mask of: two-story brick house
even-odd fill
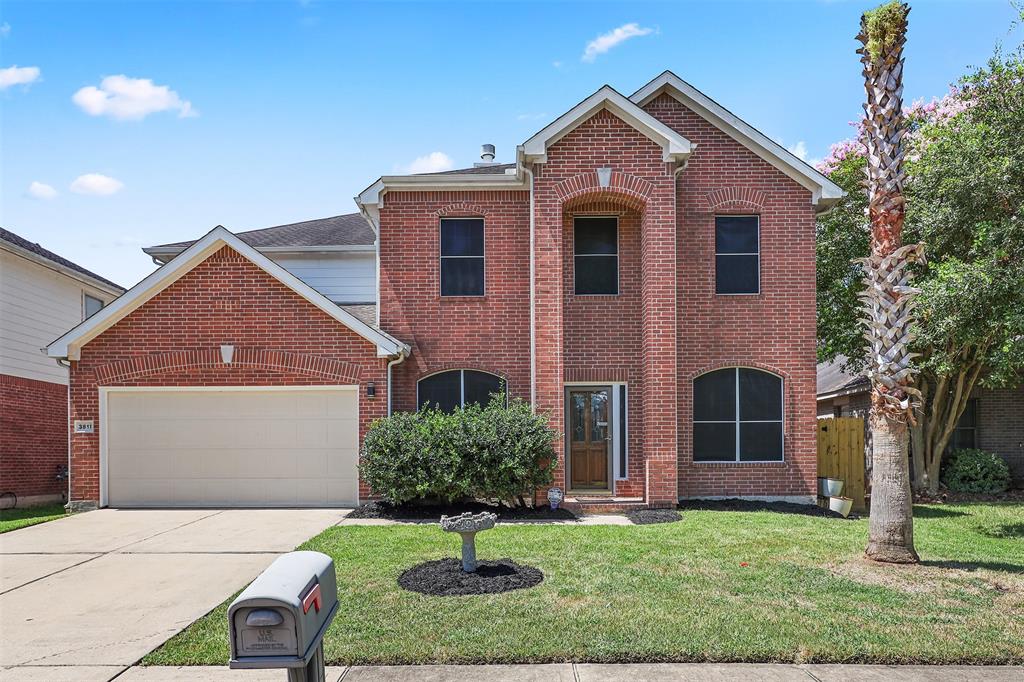
[[[433,174],[382,177],[356,198],[360,214],[234,235],[220,227],[198,240],[148,249],[166,264],[101,313],[57,340],[47,352],[72,362],[71,419],[94,423],[94,432],[72,435],[72,495],[84,505],[183,505],[352,504],[371,495],[356,474],[358,443],[372,419],[429,402],[451,408],[501,390],[530,401],[560,433],[557,484],[584,501],[670,505],[682,497],[747,496],[811,501],[815,493],[815,214],[830,207],[842,194],[828,179],[668,71],[627,98],[606,85],[518,147],[515,162]],[[335,257],[342,253],[364,268],[373,258],[373,288],[343,293],[335,288],[350,270]]]

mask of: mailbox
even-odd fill
[[[297,551],[280,556],[236,598],[229,608],[228,616],[230,628],[231,668],[303,668],[315,657],[322,663],[321,645],[324,634],[334,617],[338,606],[336,579],[333,560],[325,554],[309,551]]]

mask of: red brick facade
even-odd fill
[[[64,491],[66,483],[58,480],[57,473],[67,465],[68,433],[66,419],[68,408],[68,388],[63,384],[42,381],[7,375],[0,375],[0,493],[14,492],[21,500],[38,496],[57,497]]]
[[[338,323],[231,248],[224,247],[83,347],[80,360],[72,362],[71,381],[72,419],[94,420],[96,433],[72,435],[72,501],[99,501],[99,386],[227,386],[360,384],[360,438],[371,421],[386,414],[385,361],[377,357],[374,345]],[[230,365],[220,361],[219,345],[235,344],[235,357]],[[366,385],[371,381],[381,388],[373,398],[367,397]],[[361,485],[361,498],[370,492]]]

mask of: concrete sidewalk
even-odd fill
[[[732,664],[552,664],[548,665],[460,666],[328,667],[328,682],[501,682],[613,682],[623,680],[631,682],[724,682],[756,680],[771,682],[1015,682],[1024,679],[1024,668],[1007,666],[910,666],[834,665]],[[114,680],[122,682],[279,682],[285,678],[284,671],[234,671],[225,667],[132,667],[80,666],[69,668],[32,666],[0,671],[0,681],[95,682]]]

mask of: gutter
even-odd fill
[[[392,416],[392,368],[404,362],[409,353],[407,349],[402,349],[397,358],[390,360],[387,364],[387,374],[386,378],[387,384],[387,397],[386,416]]]

